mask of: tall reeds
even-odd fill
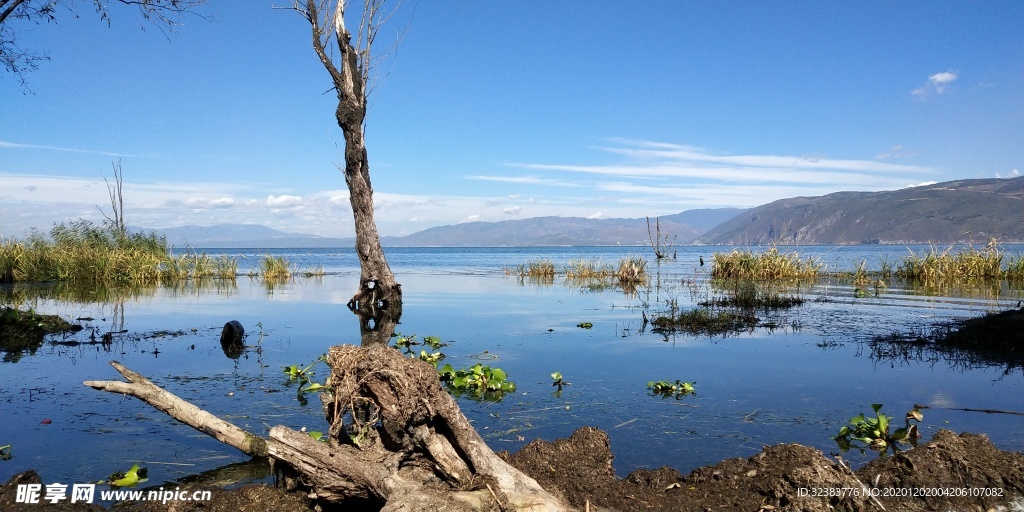
[[[212,258],[204,253],[198,255],[192,252],[176,257],[171,256],[164,238],[155,234],[132,233],[106,227],[96,226],[84,219],[54,226],[48,236],[34,230],[24,241],[7,240],[0,244],[0,282],[61,281],[87,283],[148,283],[169,280],[212,278],[233,279],[237,271],[237,260],[229,257]]]
[[[773,247],[761,253],[755,253],[750,250],[739,250],[735,249],[729,253],[713,253],[712,277],[724,279],[815,279],[825,265],[813,257],[801,260],[797,252],[789,253],[780,253],[777,248]]]
[[[1005,279],[1020,279],[1024,274],[1024,259],[1020,255],[1008,256],[1000,247],[994,238],[981,250],[969,245],[954,252],[954,245],[940,251],[933,244],[928,251],[919,254],[912,251],[898,263],[895,275],[903,279],[922,281]]]

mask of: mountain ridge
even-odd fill
[[[1005,243],[1024,242],[1024,177],[959,180],[882,192],[838,192],[822,196],[781,199],[746,211],[704,233],[694,242],[712,245],[734,245],[738,244],[831,245],[885,243],[953,243],[986,241],[993,238]]]

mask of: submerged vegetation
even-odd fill
[[[636,287],[648,283],[647,261],[639,256],[625,256],[620,259],[617,265],[605,263],[598,259],[573,258],[568,261],[562,269],[561,273],[569,283],[591,289],[600,288],[609,284],[617,285],[627,290],[635,291]],[[503,270],[505,275],[542,284],[551,284],[559,273],[554,263],[549,259],[526,262]]]

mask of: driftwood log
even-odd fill
[[[383,344],[368,347],[332,346],[327,361],[333,372],[326,385],[333,391],[321,395],[330,429],[326,443],[282,426],[272,427],[268,440],[245,431],[156,386],[153,382],[115,362],[110,362],[128,381],[87,381],[83,384],[101,390],[134,396],[182,422],[248,454],[256,456],[266,455],[293,476],[288,484],[305,486],[315,498],[329,502],[362,503],[390,511],[436,510],[499,510],[548,511],[571,510],[564,500],[546,491],[533,479],[503,461],[487,445],[460,410],[455,400],[441,386],[433,366],[401,355],[398,351]]]

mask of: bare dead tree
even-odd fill
[[[348,2],[339,0],[296,0],[293,6],[311,25],[314,50],[331,77],[338,100],[336,118],[345,140],[343,173],[349,193],[356,234],[355,248],[361,267],[359,287],[349,304],[350,309],[360,312],[364,320],[368,315],[373,322],[366,322],[377,330],[382,322],[389,324],[400,316],[402,297],[401,285],[396,281],[382,250],[374,218],[373,193],[364,132],[369,89],[372,85],[371,75],[382,58],[395,50],[394,45],[380,55],[371,52],[380,28],[395,14],[397,8],[384,9],[385,0],[364,0],[355,35],[346,27],[346,9]]]
[[[40,63],[50,59],[46,52],[23,47],[19,42],[17,26],[25,24],[56,23],[64,16],[78,17],[75,0],[0,0],[0,61],[8,73],[14,76],[27,91],[27,74],[37,69]],[[208,0],[114,0],[112,2],[134,8],[143,19],[165,33],[174,31],[185,15],[193,15],[203,19],[210,19],[207,15],[200,13],[199,8]],[[111,18],[107,0],[92,0],[91,3],[100,20],[110,24]]]
[[[103,178],[108,190],[108,194],[110,199],[112,213],[109,215],[98,206],[97,207],[114,234],[119,237],[125,237],[127,233],[124,214],[123,193],[123,175],[121,165],[121,158],[116,163],[112,163],[114,175],[114,183],[112,186],[105,176]]]
[[[675,236],[670,240],[667,234],[662,238],[660,227],[660,218],[656,217],[656,232],[652,234],[649,217],[646,217],[650,244],[655,253],[656,259],[659,260],[669,258],[676,259],[676,250],[673,248],[676,238]]]

